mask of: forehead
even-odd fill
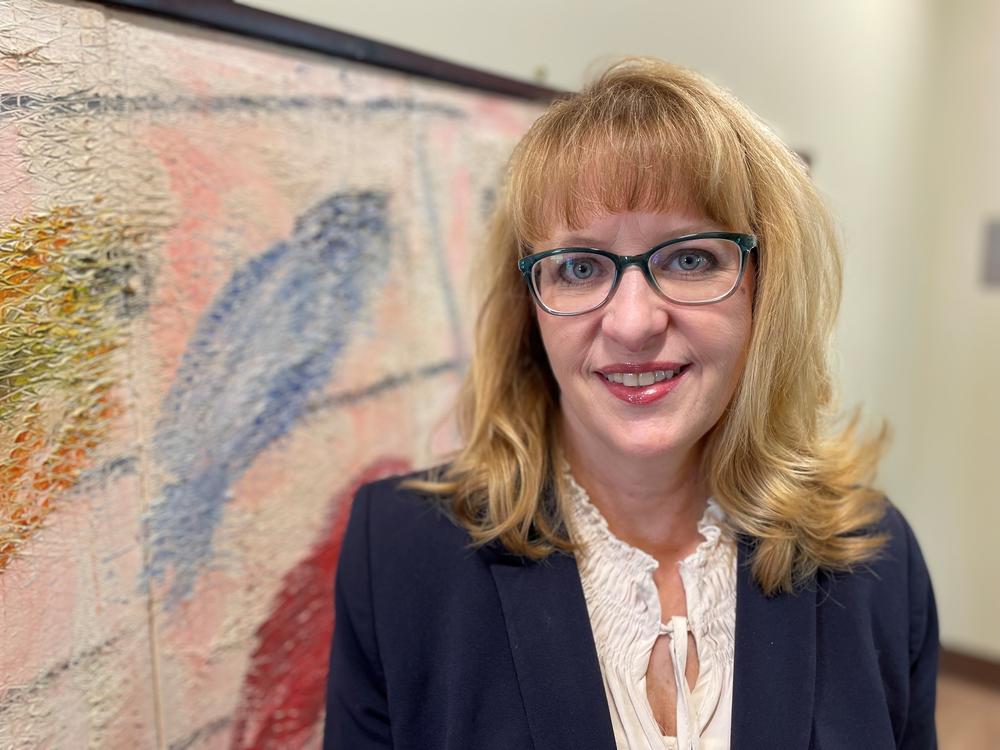
[[[555,223],[534,245],[539,248],[576,245],[633,252],[655,245],[672,238],[703,231],[721,231],[727,228],[712,219],[701,209],[689,207],[653,211],[595,212],[586,217],[576,226],[570,226],[564,221]]]
[[[608,246],[620,232],[629,231],[636,242],[640,236],[648,238],[650,245],[681,234],[715,230],[746,231],[746,203],[736,197],[742,197],[742,186],[737,179],[711,179],[709,165],[692,162],[692,155],[680,160],[666,159],[655,165],[641,159],[631,160],[609,150],[595,149],[568,165],[567,153],[515,166],[516,180],[508,198],[514,233],[522,252],[569,244]]]

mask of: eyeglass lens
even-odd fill
[[[690,241],[668,245],[653,254],[649,260],[649,268],[659,290],[673,301],[690,303],[707,302],[728,294],[735,286],[739,278],[742,251],[739,244],[731,240],[715,238],[698,238]],[[532,282],[540,301],[552,311],[563,313],[583,312],[597,307],[604,303],[614,287],[616,270],[615,264],[611,259],[599,254],[582,250],[563,253],[542,258],[532,269]]]

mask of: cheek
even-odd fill
[[[724,327],[720,326],[701,338],[701,344],[700,348],[704,355],[721,367],[727,369],[739,362],[744,358],[747,347],[747,338],[743,330],[737,327]]]
[[[700,325],[695,335],[699,343],[698,348],[708,364],[710,363],[728,376],[725,380],[736,382],[741,376],[748,350],[751,332],[751,323],[750,296],[741,292],[723,303],[725,307],[718,310],[719,315],[710,321],[704,321],[708,325]]]
[[[752,331],[751,306],[751,294],[744,294],[742,299],[738,300],[741,304],[741,314],[732,321],[728,344],[728,348],[730,360],[731,382],[734,387],[742,377],[748,353]]]
[[[562,374],[579,370],[588,348],[586,342],[587,336],[586,327],[580,324],[586,322],[576,318],[561,318],[542,312],[537,317],[539,333],[552,371],[558,380]]]
[[[560,345],[563,339],[559,332],[559,320],[544,313],[536,313],[536,319],[541,340],[551,368],[554,374],[558,377],[562,369],[564,361],[564,355]]]

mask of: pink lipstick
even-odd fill
[[[688,364],[672,362],[651,362],[642,364],[630,363],[619,363],[603,367],[595,373],[604,385],[615,397],[632,405],[647,405],[664,397],[677,387],[687,371]]]

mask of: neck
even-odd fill
[[[563,426],[563,440],[564,450],[575,480],[586,490],[591,501],[604,516],[612,533],[630,545],[637,547],[658,558],[677,556],[699,540],[697,525],[704,511],[708,492],[700,473],[701,443],[684,450],[649,456],[637,456],[608,451],[606,446],[588,445],[587,437],[579,438]]]

